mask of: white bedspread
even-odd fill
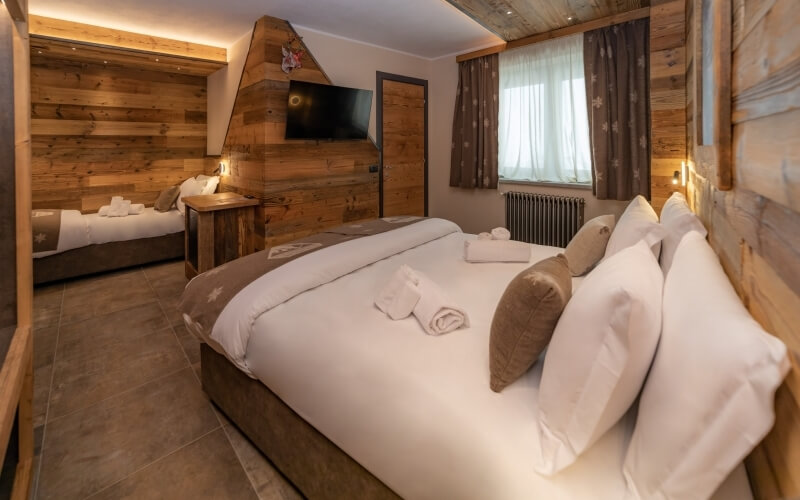
[[[176,209],[165,212],[157,212],[151,207],[147,207],[141,214],[122,217],[102,217],[95,213],[85,215],[89,231],[90,244],[99,244],[117,241],[124,241],[162,236],[183,231],[184,227],[184,216]]]
[[[85,217],[77,210],[62,210],[57,249],[52,251],[38,252],[33,254],[33,258],[40,258],[89,245],[89,232],[87,223]]]
[[[610,431],[575,464],[551,479],[537,474],[530,465],[539,441],[536,428],[538,388],[542,363],[498,395],[489,389],[488,347],[491,320],[496,305],[507,283],[528,264],[469,264],[463,261],[463,241],[475,236],[452,233],[360,269],[278,304],[257,318],[244,356],[248,368],[302,417],[401,496],[408,499],[623,499],[626,490],[621,467],[633,420],[630,415]],[[439,337],[427,336],[413,317],[392,322],[372,304],[375,294],[402,263],[423,271],[469,312],[472,327]],[[560,249],[533,245],[531,263],[559,253]],[[741,470],[734,490],[741,489]]]

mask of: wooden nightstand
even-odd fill
[[[188,279],[232,260],[252,253],[254,249],[252,236],[254,221],[254,207],[260,203],[257,199],[247,198],[237,193],[224,192],[208,195],[201,195],[182,198],[186,206],[185,215],[185,274]]]

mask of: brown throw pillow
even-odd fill
[[[607,244],[615,225],[614,215],[602,215],[594,218],[584,224],[571,240],[567,246],[564,253],[567,258],[570,271],[573,276],[580,276],[588,272],[604,257]]]
[[[180,192],[180,186],[176,185],[161,191],[154,205],[154,210],[161,212],[168,212],[176,202],[177,199]]]
[[[567,260],[563,253],[557,256],[543,260],[518,274],[509,284],[499,302],[492,321],[490,337],[490,388],[498,393],[526,372],[549,343],[558,320],[571,295],[572,283]]]

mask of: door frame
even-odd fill
[[[379,151],[379,217],[383,217],[383,182],[384,168],[383,145],[383,84],[384,80],[395,81],[423,86],[424,90],[424,176],[423,180],[424,184],[424,215],[428,217],[428,113],[428,80],[377,71],[376,74],[376,126],[377,144]]]

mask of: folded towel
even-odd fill
[[[463,327],[469,327],[469,319],[467,313],[450,298],[445,293],[438,285],[421,272],[415,271],[419,281],[417,287],[420,293],[420,298],[413,310],[415,316],[427,334],[432,335],[438,335],[445,334]]]
[[[108,216],[108,213],[110,209],[110,205],[103,205],[105,206],[101,206],[98,212],[98,215],[101,216]]]
[[[486,232],[482,232],[478,234],[478,240],[489,240],[493,239],[491,233]]]
[[[492,229],[491,234],[492,239],[497,240],[510,240],[511,235],[509,230],[503,227],[499,227]]]
[[[527,262],[530,260],[531,246],[527,243],[515,241],[491,240],[467,240],[464,244],[464,261],[477,263],[482,262]]]
[[[111,203],[112,201],[112,205],[115,202],[120,202],[124,201],[122,196],[112,196]]]
[[[107,214],[108,217],[123,217],[128,216],[131,208],[131,202],[127,200],[118,201],[112,198],[112,202],[110,206],[109,210]]]
[[[129,210],[128,215],[137,215],[143,213],[145,208],[144,204],[131,204]]]
[[[408,265],[403,265],[397,269],[388,282],[375,298],[375,305],[392,319],[395,320],[403,319],[411,314],[415,306],[420,299],[420,293],[416,286],[419,280],[415,272]]]

